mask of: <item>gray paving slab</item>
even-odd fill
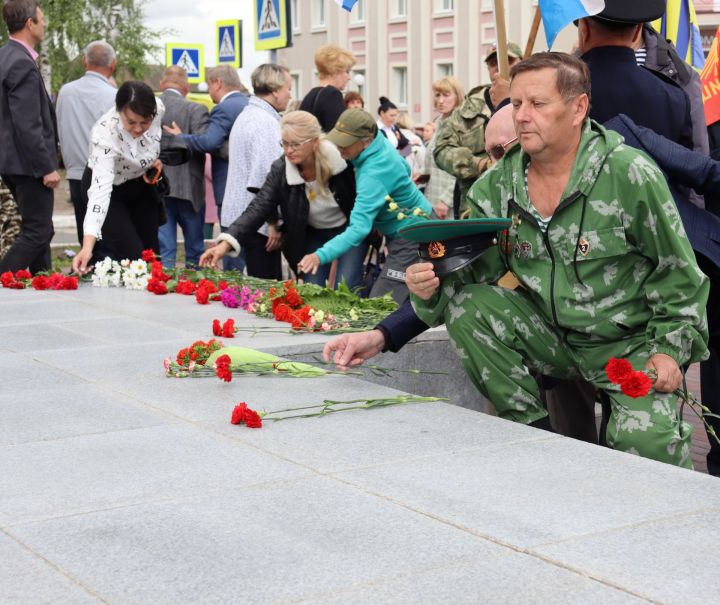
[[[720,517],[720,497],[704,503],[709,509],[693,515],[679,515],[630,527],[589,535],[536,549],[538,553],[582,573],[604,578],[611,578],[617,583],[635,586],[650,598],[658,602],[685,604],[705,604],[715,599],[720,593],[720,578],[714,556],[720,542],[720,529],[717,522]]]
[[[64,388],[70,385],[86,383],[84,379],[77,375],[48,365],[39,360],[32,358],[32,353],[24,354],[18,354],[7,350],[0,353],[0,380],[2,384],[0,391],[0,402],[7,404],[15,400],[17,395],[41,386],[58,389]]]
[[[236,441],[183,425],[168,425],[9,446],[0,449],[0,510],[6,526],[35,519],[76,514],[104,508],[122,506],[147,500],[167,500],[200,492],[224,489],[228,484],[239,485],[283,481],[309,474],[306,469]]]
[[[16,389],[11,397],[6,394],[0,399],[3,403],[0,407],[0,446],[13,445],[30,442],[59,439],[75,436],[154,426],[168,423],[168,418],[146,410],[126,397],[113,393],[108,389],[96,385],[77,384],[59,388]]]
[[[505,563],[505,549],[332,480],[319,478],[295,483],[238,490],[230,487],[222,494],[179,501],[144,505],[13,527],[12,533],[113,603],[144,603],[156,605],[182,603],[226,603],[261,604],[289,602],[316,595],[331,593],[410,572],[420,573],[472,557],[493,560],[497,566]]]
[[[15,325],[6,326],[2,328],[3,339],[5,347],[14,352],[25,353],[62,349],[79,349],[92,347],[109,343],[107,341],[86,333],[79,333],[70,328],[75,322],[65,322],[63,323]]]
[[[493,446],[473,451],[462,451],[421,460],[401,462],[343,473],[337,475],[358,486],[386,496],[407,506],[520,548],[528,548],[586,534],[696,511],[720,502],[720,481],[711,477],[608,449],[595,447],[567,438],[521,441]],[[484,416],[483,423],[502,423],[500,419]]]
[[[458,605],[498,604],[529,605],[615,605],[633,605],[648,604],[647,600],[617,588],[562,568],[548,565],[543,561],[518,553],[510,553],[505,558],[482,557],[449,564],[439,568],[424,570],[418,574],[396,575],[387,581],[366,585],[360,588],[329,595],[317,594],[306,600],[301,601],[299,605],[392,605],[396,604],[435,605],[442,603]]]
[[[47,300],[46,296],[40,299],[41,292],[37,292],[33,300],[23,301],[18,301],[3,299],[0,303],[0,327],[16,325],[26,325],[40,323],[52,323],[69,320],[81,321],[88,319],[99,319],[113,317],[113,312],[101,309],[85,306],[80,317],[78,311],[78,305],[76,301],[57,299]]]
[[[86,589],[41,558],[0,531],[0,589],[0,601],[5,605],[22,605],[30,603],[34,605],[89,605],[103,603]]]

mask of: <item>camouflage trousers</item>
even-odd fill
[[[584,345],[568,346],[551,324],[545,320],[524,292],[486,285],[470,284],[458,291],[445,309],[445,323],[456,350],[473,384],[494,404],[500,417],[527,424],[548,415],[541,402],[538,384],[531,372],[567,379],[581,377],[609,395],[611,409],[606,438],[609,445],[615,449],[687,468],[692,468],[690,453],[691,425],[679,420],[676,411],[676,395],[651,391],[647,397],[634,399],[623,394],[607,380],[604,367],[611,357],[628,359],[636,369],[642,368],[648,360],[647,344],[644,335],[619,342],[593,341],[589,338]]]
[[[4,256],[17,238],[20,232],[21,226],[21,218],[16,204],[9,191],[4,184],[0,180],[0,259]]]

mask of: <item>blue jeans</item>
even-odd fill
[[[231,257],[227,256],[223,257],[223,270],[228,271],[233,270],[241,272],[244,271],[246,265],[245,258],[245,250],[241,247],[239,256],[235,257]],[[221,232],[227,232],[229,228],[221,227]]]
[[[364,261],[369,245],[365,241],[353,248],[337,259],[338,263],[335,282],[335,287],[344,279],[348,287],[352,290],[358,287],[362,286]],[[341,227],[326,229],[315,229],[308,225],[305,240],[305,254],[313,253],[331,239],[345,230],[347,225]],[[303,281],[324,286],[329,277],[330,269],[330,263],[319,267],[315,275],[303,275]]]
[[[185,263],[187,267],[193,267],[198,265],[199,259],[204,251],[204,205],[200,210],[194,211],[191,201],[172,197],[165,197],[167,222],[159,227],[158,233],[161,259],[164,267],[172,268],[176,265],[177,242],[177,229],[178,223],[182,229],[185,245]]]

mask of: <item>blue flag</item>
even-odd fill
[[[551,48],[559,32],[568,25],[577,19],[594,15],[599,13],[605,8],[605,4],[604,0],[539,0],[539,5],[547,42],[548,48]]]
[[[344,9],[349,12],[351,12],[355,4],[356,4],[358,0],[336,0],[337,3]]]

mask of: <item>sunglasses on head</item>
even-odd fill
[[[491,156],[495,161],[499,161],[505,154],[508,147],[517,142],[518,138],[517,136],[503,144],[499,144],[495,145],[490,148],[489,152]]]

